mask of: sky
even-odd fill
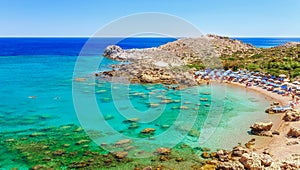
[[[209,33],[233,37],[300,37],[300,0],[185,0],[187,1],[179,0],[0,0],[0,37],[25,36],[55,36],[81,36],[90,37],[98,30],[118,18],[138,13],[151,12],[165,13],[177,16],[191,23],[198,28],[201,32],[205,34]]]

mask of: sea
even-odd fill
[[[270,100],[258,93],[244,88],[234,87],[227,85],[213,84],[176,91],[160,84],[126,84],[114,83],[96,79],[92,75],[97,71],[110,70],[112,64],[119,64],[119,62],[113,61],[102,56],[103,51],[107,45],[117,44],[124,49],[157,47],[168,42],[176,40],[175,38],[128,38],[120,40],[115,38],[100,38],[95,41],[85,38],[0,38],[0,135],[1,139],[0,156],[0,167],[7,169],[14,167],[26,167],[33,164],[17,155],[21,153],[13,150],[9,141],[19,142],[18,135],[29,134],[29,138],[35,136],[37,131],[53,127],[65,127],[69,125],[75,125],[83,128],[86,132],[97,131],[105,132],[105,136],[100,137],[90,136],[94,143],[105,146],[103,143],[113,143],[121,139],[137,140],[137,144],[145,150],[160,146],[172,146],[178,143],[183,142],[193,148],[206,147],[215,150],[222,148],[229,149],[240,143],[244,143],[254,137],[248,134],[250,125],[257,121],[266,121],[272,119],[272,116],[265,114],[264,110],[269,106]],[[300,42],[300,38],[234,38],[261,48],[269,48],[292,41]],[[79,56],[87,61],[101,61],[98,67],[87,72],[79,78],[74,72],[75,68],[78,63]],[[147,128],[153,131],[150,136],[140,134]],[[45,132],[42,138],[51,140],[52,136]],[[89,47],[84,46],[90,41]],[[88,103],[93,102],[93,106]]]

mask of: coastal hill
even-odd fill
[[[160,46],[156,48],[134,49],[124,50],[120,47],[115,45],[108,46],[105,50],[103,55],[108,58],[119,61],[126,62],[126,64],[113,65],[114,70],[101,73],[103,77],[126,76],[133,82],[142,83],[157,83],[170,84],[183,82],[189,85],[196,84],[193,81],[193,76],[190,74],[194,69],[217,68],[231,69],[235,70],[243,68],[253,71],[258,71],[274,75],[287,74],[290,78],[294,78],[300,75],[300,44],[291,42],[284,45],[271,48],[257,48],[249,44],[246,44],[240,41],[221,36],[209,34],[211,35],[204,36],[197,38],[183,38]]]

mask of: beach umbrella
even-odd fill
[[[287,85],[283,85],[282,87],[281,85],[281,89],[285,90],[289,87]]]
[[[284,74],[280,74],[279,77],[283,78],[288,77]]]
[[[277,84],[282,83],[280,82],[282,81],[276,80],[273,82]]]
[[[295,88],[299,87],[297,85],[293,84],[290,86],[295,89]]]
[[[294,81],[293,84],[300,84],[300,82],[298,81]]]
[[[206,74],[202,71],[196,71],[195,74],[197,75],[201,75],[199,74],[203,75]]]

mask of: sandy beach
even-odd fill
[[[293,155],[294,154],[299,154],[300,148],[300,144],[291,145],[287,145],[287,143],[295,141],[297,141],[297,139],[287,138],[286,134],[287,134],[291,127],[293,127],[300,128],[300,122],[285,122],[282,118],[284,114],[280,113],[275,115],[276,117],[272,119],[273,123],[272,131],[273,130],[279,131],[280,135],[274,135],[272,138],[268,137],[257,137],[256,144],[257,151],[261,153],[266,149],[268,149],[273,157],[274,160],[282,160],[287,158]],[[258,92],[266,96],[270,101],[274,101],[278,102],[282,105],[287,105],[288,103],[292,98],[289,96],[283,96],[266,90],[259,87],[254,86],[245,88],[245,85],[239,83],[233,82],[232,82],[227,85],[230,85],[244,87],[246,91],[247,90],[253,90]],[[294,108],[299,111],[300,108],[299,104]],[[261,113],[264,114],[268,114],[266,113]]]

